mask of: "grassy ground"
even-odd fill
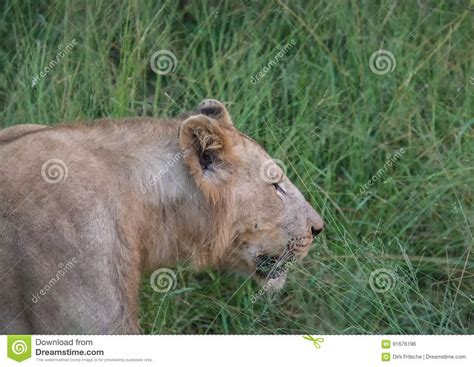
[[[145,333],[474,333],[474,267],[472,227],[473,211],[473,108],[474,74],[472,62],[473,24],[469,1],[329,1],[223,2],[191,2],[123,1],[112,5],[95,1],[2,1],[0,8],[0,126],[22,123],[50,123],[100,117],[137,115],[170,116],[193,107],[203,98],[212,97],[228,102],[238,127],[263,144],[272,155],[285,163],[288,174],[325,219],[327,228],[303,263],[295,267],[283,292],[274,296],[264,295],[253,301],[258,288],[252,281],[237,275],[212,272],[194,275],[184,267],[178,270],[176,289],[165,294],[155,293],[145,279],[141,300],[141,325]],[[150,57],[158,50],[170,50],[176,57],[175,71],[159,76],[150,68]],[[370,55],[381,49],[391,52],[387,73],[377,74],[371,70]],[[58,63],[45,69],[53,59]]]

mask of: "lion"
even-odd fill
[[[13,126],[0,132],[0,277],[2,284],[0,292],[0,334],[134,334],[140,332],[138,311],[139,285],[142,277],[157,269],[172,267],[184,262],[191,263],[196,270],[209,268],[233,270],[247,274],[276,292],[286,281],[288,264],[306,256],[314,238],[324,227],[322,219],[282,170],[260,145],[237,129],[223,103],[207,98],[192,112],[173,119],[136,118],[110,119],[56,126],[24,125]]]

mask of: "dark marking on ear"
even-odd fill
[[[201,166],[204,171],[213,171],[213,164],[214,162],[213,155],[207,151],[204,151],[199,157],[199,162]]]
[[[198,110],[198,112],[207,116],[217,119],[221,116],[222,110],[219,106],[207,106],[205,107],[200,107]]]
[[[181,149],[185,151],[184,158],[184,162],[199,188],[213,205],[217,205],[223,202],[228,195],[227,189],[233,173],[234,167],[239,161],[238,157],[234,153],[232,144],[230,140],[232,136],[227,128],[219,126],[214,120],[202,114],[194,115],[182,122],[179,132],[179,144]]]
[[[199,105],[196,110],[198,114],[201,114],[210,118],[214,120],[218,125],[228,127],[228,128],[233,127],[233,124],[227,109],[223,103],[213,99],[204,99]]]

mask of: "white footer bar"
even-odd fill
[[[266,366],[271,367],[286,366],[363,366],[474,366],[474,336],[400,336],[396,335],[374,336],[297,335],[291,336],[212,336],[161,336],[49,336],[35,335],[33,336],[0,336],[0,366],[10,366],[20,362],[20,366],[105,366],[188,366]]]

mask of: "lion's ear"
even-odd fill
[[[229,113],[227,109],[222,102],[212,99],[204,99],[199,105],[197,109],[197,114],[202,114],[211,118],[215,120],[218,125],[225,127],[234,127]]]
[[[227,132],[216,123],[206,116],[201,114],[190,117],[183,122],[180,128],[179,137],[179,143],[184,155],[184,161],[197,184],[207,198],[214,202],[218,201],[223,189],[230,178],[235,159]]]

